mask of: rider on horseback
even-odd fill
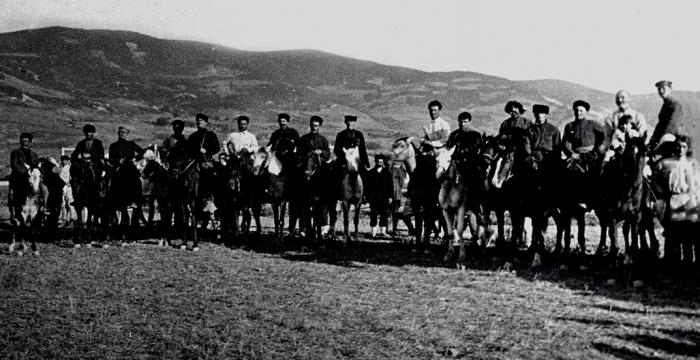
[[[334,153],[336,156],[335,166],[339,173],[346,167],[346,163],[345,152],[342,150],[357,147],[359,152],[359,170],[362,175],[370,168],[369,159],[367,153],[364,136],[360,131],[353,129],[353,125],[357,120],[357,116],[346,115],[344,119],[346,129],[338,133],[335,140],[334,149]]]
[[[11,172],[9,180],[8,204],[11,209],[13,205],[13,200],[21,199],[25,195],[26,189],[25,184],[29,176],[29,170],[35,168],[39,168],[39,160],[37,154],[31,149],[33,140],[33,135],[24,131],[20,136],[20,145],[19,149],[11,150],[10,157]],[[46,196],[42,200],[42,204],[46,205]]]
[[[588,184],[580,187],[578,202],[580,207],[584,209],[588,207],[591,197],[589,193],[593,188],[590,184],[591,176],[596,173],[595,169],[599,168],[599,161],[605,150],[606,141],[605,130],[599,122],[587,118],[587,114],[590,109],[590,104],[582,100],[578,100],[573,103],[574,120],[565,126],[562,142],[562,157],[566,162],[566,167],[570,172],[570,174],[577,174],[576,178],[579,179],[579,184]]]
[[[133,160],[144,151],[143,149],[134,142],[126,139],[130,131],[121,125],[118,129],[118,140],[109,146],[109,161],[115,170],[115,177],[113,181],[117,188],[114,195],[124,204],[128,206],[132,206],[140,203],[142,193],[141,180],[140,181],[141,174],[134,164]]]
[[[437,100],[433,100],[428,104],[428,108],[431,119],[423,128],[424,134],[420,144],[426,144],[432,146],[432,148],[440,148],[444,146],[450,134],[450,124],[439,115],[443,105]]]

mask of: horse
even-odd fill
[[[243,181],[243,175],[242,174],[245,164],[243,160],[232,155],[225,164],[221,163],[215,167],[217,182],[217,189],[215,197],[219,216],[221,223],[221,229],[225,244],[232,245],[239,233],[238,215],[243,205],[242,199],[246,191],[242,185]]]
[[[258,235],[262,232],[260,218],[263,204],[270,204],[272,210],[275,229],[275,236],[278,242],[282,241],[285,213],[287,201],[286,195],[287,185],[287,178],[283,173],[283,164],[274,151],[262,147],[248,156],[241,156],[243,174],[242,179],[244,215],[242,219],[248,223],[243,225],[246,230],[250,225],[250,212],[252,212]]]
[[[139,215],[144,222],[148,230],[154,228],[154,220],[156,209],[160,215],[160,228],[158,232],[161,237],[159,245],[165,245],[167,229],[169,229],[171,219],[169,206],[168,191],[169,182],[168,175],[168,171],[161,160],[160,156],[160,152],[156,150],[151,150],[154,156],[149,156],[149,150],[147,150],[143,157],[139,162],[137,166],[141,174],[142,198],[142,203],[138,204],[139,208],[144,204],[148,206],[148,214],[146,219],[141,211]]]
[[[600,196],[595,207],[595,212],[599,220],[601,230],[600,241],[596,253],[602,256],[606,247],[606,232],[610,239],[610,256],[614,259],[617,254],[617,230],[621,222],[625,223],[625,230],[629,227],[630,233],[623,230],[626,264],[638,250],[647,251],[649,247],[645,240],[643,222],[643,210],[645,194],[649,189],[645,184],[643,171],[647,163],[647,148],[642,138],[634,138],[628,140],[622,152],[603,165],[601,173],[602,186],[599,191]]]
[[[447,241],[448,246],[448,250],[444,258],[445,262],[450,261],[454,253],[454,243],[459,243],[459,250],[458,267],[463,268],[466,257],[464,242],[462,235],[464,230],[464,222],[468,204],[468,196],[472,196],[472,190],[468,188],[463,169],[460,169],[460,162],[451,158],[456,149],[454,147],[445,151],[438,151],[436,155],[436,178],[440,184],[438,199],[442,212],[446,226],[446,234],[453,234],[453,241]],[[473,235],[476,235],[477,225],[476,215],[473,211],[469,216],[469,224]]]
[[[517,189],[516,167],[517,155],[514,147],[504,145],[502,139],[496,136],[486,136],[479,154],[483,170],[484,220],[487,226],[491,224],[490,216],[491,210],[496,214],[497,224],[497,230],[496,247],[502,247],[506,239],[505,234],[505,211],[509,212],[511,220],[511,247],[516,248],[519,241],[522,241],[524,218],[522,214],[521,194]]]
[[[199,236],[197,227],[200,219],[203,213],[212,209],[212,204],[211,199],[206,199],[202,196],[204,192],[200,190],[200,165],[195,159],[188,161],[177,161],[184,166],[168,173],[170,177],[169,196],[175,217],[176,228],[183,227],[175,230],[182,234],[184,242],[181,244],[180,249],[184,250],[189,248],[193,251],[199,251],[198,242]],[[192,248],[188,247],[187,238],[190,231],[192,236]]]
[[[15,237],[20,237],[22,249],[17,251],[17,255],[23,255],[23,251],[28,251],[30,248],[26,242],[28,237],[31,239],[31,250],[34,256],[39,256],[39,252],[36,240],[36,235],[37,231],[41,226],[48,197],[48,188],[43,184],[41,171],[37,168],[32,168],[28,170],[26,175],[16,177],[15,181],[13,181],[12,198],[13,218],[16,224],[9,250],[10,254],[17,249],[18,245]]]
[[[70,168],[71,186],[74,199],[74,207],[77,214],[77,218],[73,240],[75,248],[79,248],[82,244],[84,235],[87,239],[87,243],[93,245],[93,233],[97,230],[97,225],[100,225],[107,241],[110,237],[110,227],[112,219],[108,198],[112,175],[112,168],[102,160],[95,162],[89,158],[80,158],[72,163]]]
[[[436,165],[433,148],[426,144],[416,147],[413,143],[414,137],[405,137],[396,140],[392,147],[396,161],[404,162],[410,178],[408,186],[408,193],[413,211],[415,222],[416,251],[429,244],[431,231],[438,232],[435,223],[439,216],[438,194],[440,189],[435,174]]]
[[[314,151],[310,151],[306,156],[303,171],[302,189],[301,190],[304,197],[302,208],[303,215],[305,222],[306,234],[307,238],[318,245],[322,238],[322,229],[326,222],[326,214],[330,214],[330,221],[331,229],[329,232],[332,238],[335,233],[336,211],[337,198],[333,181],[332,171],[328,161],[324,161],[319,154]]]
[[[346,163],[344,169],[341,169],[339,187],[341,204],[343,212],[344,238],[344,245],[347,245],[350,241],[349,217],[351,206],[354,206],[354,215],[353,219],[354,229],[354,233],[353,237],[355,242],[359,240],[359,218],[363,195],[364,187],[362,178],[359,173],[359,151],[357,147],[342,149],[345,155]]]

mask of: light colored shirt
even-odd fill
[[[243,132],[234,132],[228,135],[225,143],[228,150],[228,144],[232,143],[234,147],[236,153],[240,152],[244,148],[251,152],[257,151],[258,147],[257,138],[247,130]]]
[[[632,128],[638,132],[640,136],[647,140],[649,136],[648,131],[648,126],[644,115],[628,107],[625,111],[618,110],[605,119],[604,123],[606,128],[607,140],[610,142],[615,131],[618,127],[619,119],[624,115],[630,115],[632,118],[631,122]]]
[[[434,147],[443,147],[446,143],[449,137],[450,133],[450,125],[441,117],[439,117],[434,120],[431,119],[423,128],[424,132],[424,137],[425,141]]]

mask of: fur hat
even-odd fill
[[[577,100],[575,101],[574,102],[572,108],[576,109],[575,108],[580,106],[584,107],[588,112],[590,109],[590,104],[587,102],[583,100]]]
[[[512,101],[508,101],[503,110],[507,113],[511,113],[513,109],[514,108],[518,108],[520,114],[522,114],[527,111],[526,110],[521,103],[517,101],[511,100]]]

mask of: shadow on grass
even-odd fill
[[[547,281],[575,291],[582,296],[598,295],[608,298],[645,304],[677,307],[679,310],[667,310],[669,315],[674,315],[698,318],[699,314],[682,310],[690,307],[699,308],[698,296],[700,289],[697,270],[670,273],[652,265],[610,268],[609,261],[592,256],[544,254],[542,267],[530,269],[532,254],[523,250],[500,251],[490,247],[484,251],[471,246],[467,251],[466,269],[485,271],[513,271],[519,278],[529,281]],[[456,269],[456,255],[449,263],[442,260],[447,250],[447,245],[430,244],[427,253],[414,251],[413,245],[387,239],[382,241],[362,240],[344,247],[340,241],[324,241],[321,249],[298,237],[286,237],[282,246],[276,242],[273,235],[268,233],[273,229],[265,228],[263,236],[255,233],[237,239],[236,247],[242,246],[255,252],[274,255],[290,261],[321,263],[350,268],[356,268],[366,264],[401,267],[405,266]],[[10,242],[9,224],[0,224],[0,242]],[[228,245],[221,240],[216,240],[212,232],[204,231],[201,235],[202,241]],[[646,285],[639,289],[633,287],[634,279],[644,278]],[[67,229],[62,229],[61,237],[68,240],[72,233]],[[616,285],[606,285],[608,279],[616,279]],[[568,270],[560,269],[561,264],[570,265]],[[578,265],[586,265],[589,270],[581,270]],[[506,258],[510,264],[506,266]]]

